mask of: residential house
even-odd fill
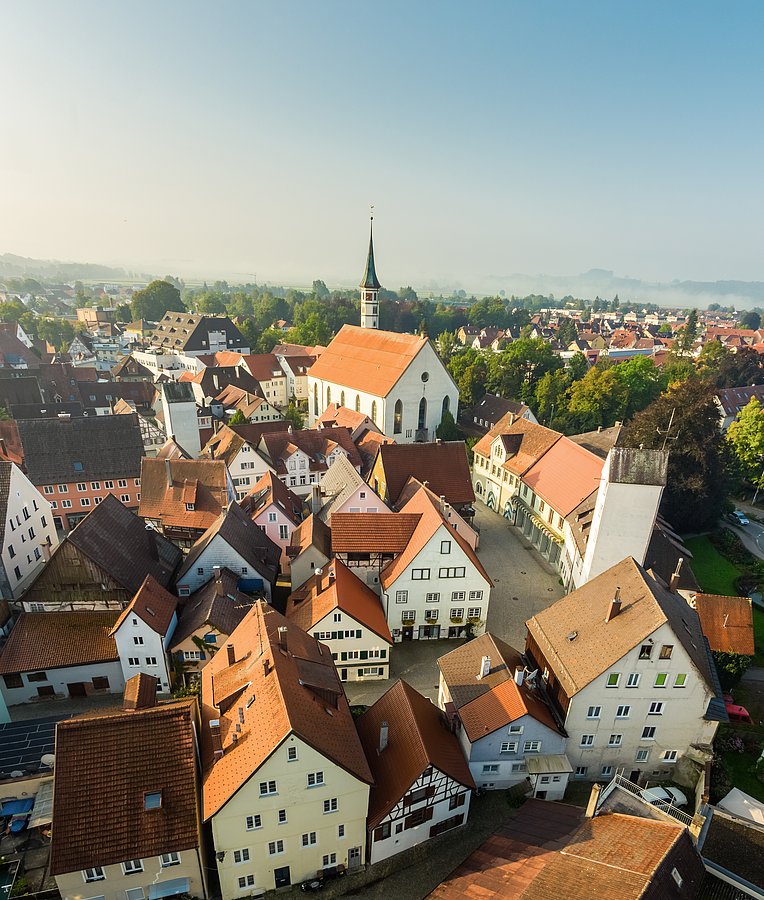
[[[370,792],[367,841],[369,863],[374,864],[465,824],[468,817],[471,793],[475,785],[457,739],[450,730],[445,715],[429,700],[404,681],[399,680],[357,720],[358,731],[374,781]]]
[[[141,468],[142,491],[138,513],[142,518],[179,546],[188,548],[210,528],[229,504],[235,501],[235,491],[225,463],[220,460],[153,459],[143,458]]]
[[[50,502],[41,494],[20,468],[12,462],[0,460],[0,597],[16,599],[21,595],[58,545],[59,540],[54,524]]]
[[[225,645],[229,636],[243,619],[254,601],[252,597],[245,594],[238,589],[239,575],[223,567],[219,572],[214,572],[213,577],[189,596],[180,608],[178,623],[172,638],[170,652],[176,664],[173,668],[186,686],[199,680],[201,670],[218,650]]]
[[[86,407],[95,411],[97,416],[104,416],[113,414],[115,405],[120,401],[126,401],[132,404],[136,409],[145,414],[152,411],[152,405],[155,389],[153,385],[146,380],[136,382],[100,382],[80,386],[80,392]]]
[[[121,399],[116,401],[112,409],[112,415],[136,415],[144,448],[144,456],[155,457],[166,442],[166,436],[163,430],[157,425],[154,417],[136,413],[135,404]]]
[[[314,428],[341,427],[347,428],[350,432],[351,438],[355,444],[369,431],[378,434],[382,434],[375,423],[366,414],[341,406],[337,403],[331,403],[316,421]]]
[[[168,311],[155,328],[150,338],[151,346],[163,352],[193,358],[222,351],[230,351],[240,354],[248,354],[250,350],[245,337],[227,316],[210,316]]]
[[[314,574],[306,583],[292,592],[287,605],[286,615],[289,620],[329,647],[342,681],[359,681],[388,679],[392,639],[378,595],[338,560],[332,560]]]
[[[293,590],[304,584],[315,572],[326,564],[332,556],[331,537],[331,530],[317,515],[311,514],[301,522],[299,526],[293,530],[287,553],[290,559],[290,565],[291,585]]]
[[[720,416],[720,427],[725,432],[741,411],[745,408],[752,398],[757,399],[760,403],[764,403],[764,385],[751,385],[717,390],[714,397]]]
[[[281,550],[267,535],[236,503],[232,503],[217,518],[191,548],[184,560],[176,579],[178,594],[182,597],[188,596],[212,578],[216,569],[226,567],[239,575],[239,587],[248,592],[258,592],[270,601],[278,573]]]
[[[219,653],[202,669],[203,818],[211,827],[221,893],[226,898],[242,897],[292,884],[341,865],[352,871],[364,863],[366,819],[372,777],[330,651],[263,601],[258,601],[230,637],[224,653]]]
[[[50,870],[63,900],[83,900],[97,895],[107,900],[147,898],[151,900],[178,894],[203,898],[208,896],[207,860],[201,831],[197,739],[198,706],[193,698],[156,706],[156,679],[138,674],[127,683],[123,709],[107,715],[82,716],[57,724],[52,842],[50,852]]]
[[[389,513],[389,509],[369,486],[346,456],[337,457],[323,477],[320,487],[314,486],[311,498],[311,510],[318,513],[321,519],[330,525],[332,513],[339,512]]]
[[[479,542],[479,532],[461,516],[453,506],[443,496],[439,497],[424,483],[420,482],[417,478],[410,477],[406,483],[398,498],[398,508],[404,511],[407,505],[420,491],[424,492],[432,504],[437,506],[442,516],[448,523],[469,545],[473,550],[477,550]]]
[[[184,382],[174,382],[168,381],[157,386],[165,434],[179,443],[190,456],[198,456],[201,446],[199,419],[196,399],[190,385]]]
[[[698,615],[680,595],[672,593],[629,557],[527,621],[526,655],[532,668],[537,669],[546,694],[560,716],[569,738],[566,752],[578,777],[593,780],[610,777],[617,768],[623,769],[630,781],[670,777],[677,763],[692,745],[710,746],[720,721],[727,720],[717,675]]]
[[[302,503],[296,495],[292,493],[275,474],[268,470],[240,501],[241,508],[281,551],[280,568],[285,574],[289,572],[290,560],[287,551],[290,545],[293,531],[303,519]]]
[[[173,685],[168,660],[170,643],[178,622],[178,598],[159,584],[151,575],[147,575],[138,591],[130,603],[119,616],[111,632],[116,643],[125,682],[141,672],[156,679],[158,692],[169,693]]]
[[[361,473],[367,481],[377,456],[378,450],[382,445],[395,443],[393,439],[372,431],[367,431],[356,443],[357,448],[362,461]]]
[[[712,651],[750,656],[755,654],[755,639],[753,619],[752,601],[750,597],[738,597],[714,595],[694,592],[689,601],[690,605],[698,614],[703,632]]]
[[[441,657],[437,662],[440,669],[438,703],[455,725],[455,733],[476,783],[484,789],[506,789],[529,778],[529,762],[542,764],[544,772],[538,780],[534,795],[548,800],[562,800],[573,768],[565,756],[566,735],[538,687],[519,652],[490,633],[486,633]]]
[[[118,382],[128,382],[153,381],[155,373],[139,362],[131,354],[125,356],[112,368],[111,373],[114,380]]]
[[[121,693],[125,686],[116,645],[111,633],[118,614],[110,611],[22,613],[13,628],[0,654],[0,687],[8,707],[41,699],[79,698],[108,693]]]
[[[39,359],[32,350],[13,333],[3,328],[0,332],[0,369],[17,370],[34,370],[39,369],[40,365]]]
[[[117,497],[122,504],[131,509],[137,509],[141,498],[141,461],[143,454],[143,442],[137,417],[128,415],[92,418],[46,418],[18,421],[18,429],[24,452],[24,464],[28,478],[50,504],[56,529],[70,531],[96,506],[110,495]]]
[[[473,408],[464,414],[464,418],[471,428],[482,434],[486,433],[511,412],[516,418],[521,418],[533,423],[537,424],[537,420],[528,406],[520,402],[504,398],[497,394],[486,393],[481,400],[477,402]]]
[[[291,395],[289,388],[288,378],[280,363],[279,359],[272,353],[248,354],[242,357],[240,364],[259,382],[263,396],[272,407],[282,408],[287,407]]]
[[[297,345],[278,345],[272,350],[287,378],[287,397],[296,401],[308,401],[308,371],[320,354],[315,353],[314,348]]]
[[[282,419],[280,412],[273,403],[258,395],[247,391],[235,385],[227,385],[219,394],[215,396],[214,401],[221,404],[228,417],[239,411],[246,421],[254,423],[278,421]]]
[[[168,586],[182,557],[181,550],[154,530],[146,527],[145,523],[110,494],[71,532],[66,536],[24,594],[22,604],[27,611],[81,610],[110,609],[121,611],[130,603],[147,575],[151,575],[163,588]]]
[[[222,460],[228,469],[238,500],[242,500],[251,489],[267,472],[272,471],[270,464],[258,452],[258,445],[266,431],[286,431],[288,426],[284,423],[285,428],[281,429],[261,427],[255,424],[231,426],[223,425],[210,437],[200,454],[202,458]]]

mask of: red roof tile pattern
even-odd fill
[[[195,733],[196,701],[188,700],[149,708],[58,722],[56,740],[56,771],[53,806],[53,835],[50,860],[51,875],[60,875],[92,867],[117,864],[129,859],[144,858],[192,849],[200,845],[198,825],[198,782]],[[144,793],[161,792],[161,808],[145,810]]]
[[[304,429],[298,431],[265,433],[261,439],[260,450],[272,463],[278,474],[287,474],[287,460],[299,450],[308,456],[310,472],[322,472],[328,469],[327,457],[339,447],[355,468],[360,469],[362,460],[347,428],[336,428],[316,430]]]
[[[508,413],[503,417],[478,442],[472,450],[485,457],[490,457],[492,444],[498,436],[504,436],[510,439],[503,442],[506,450],[511,454],[503,466],[517,476],[521,476],[549,450],[560,438],[561,434]]]
[[[583,500],[598,489],[603,466],[603,460],[567,438],[561,437],[526,473],[523,480],[534,492],[551,506],[560,515],[564,517],[574,510]]]
[[[111,635],[115,634],[123,622],[130,616],[137,616],[158,634],[164,636],[167,632],[178,604],[178,598],[159,584],[151,575],[147,575],[138,591],[130,603],[122,612],[112,630]]]
[[[139,506],[139,514],[142,518],[158,520],[166,527],[171,526],[187,527],[204,530],[210,527],[228,504],[227,471],[224,461],[218,460],[155,459],[143,458],[141,466],[141,496]],[[193,501],[195,508],[189,511],[185,505]],[[168,480],[168,466],[170,475]]]
[[[251,354],[240,357],[243,361],[243,364],[254,378],[260,382],[286,377],[277,358],[273,353],[268,354]]]
[[[383,466],[388,498],[395,505],[409,477],[413,476],[427,485],[434,494],[444,496],[449,503],[456,506],[471,503],[475,500],[465,445],[463,441],[399,444],[386,444],[379,447],[378,460]]]
[[[243,619],[254,601],[251,597],[241,592],[237,588],[239,577],[227,568],[222,568],[218,578],[214,578],[191,594],[182,606],[177,627],[171,638],[171,652],[198,630],[210,625],[223,635],[230,635]]]
[[[269,471],[262,476],[240,502],[240,506],[251,518],[255,519],[264,511],[273,505],[282,511],[291,521],[294,525],[298,525],[302,520],[302,501],[273,473]]]
[[[159,679],[144,672],[140,672],[126,681],[123,699],[123,709],[130,710],[143,709],[155,707],[157,699],[157,687],[159,683]]]
[[[405,550],[421,518],[421,513],[401,513],[386,515],[370,513],[335,513],[332,517],[331,540],[332,553],[400,553]]]
[[[325,410],[314,424],[317,429],[324,427],[346,427],[352,432],[361,428],[378,432],[378,428],[370,417],[362,413],[336,403],[331,403]]]
[[[373,829],[389,813],[430,765],[442,772],[466,788],[473,789],[475,784],[457,738],[449,729],[443,713],[438,707],[403,680],[399,680],[357,720],[357,729],[374,780],[369,799],[368,828]],[[388,724],[388,742],[386,747],[378,753],[381,722]]]
[[[697,593],[692,602],[699,616],[703,632],[708,639],[711,650],[753,656],[755,652],[752,604],[751,598],[714,595]]]
[[[119,659],[116,644],[110,633],[118,616],[118,612],[88,611],[63,611],[44,613],[22,613],[11,632],[0,656],[0,674],[24,672],[115,661]]]

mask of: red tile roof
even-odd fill
[[[463,441],[403,444],[385,444],[379,447],[377,465],[381,461],[384,471],[384,477],[387,487],[387,496],[395,505],[409,477],[413,476],[427,485],[433,493],[439,496],[443,495],[450,504],[457,506],[471,503],[475,500],[465,445]]]
[[[372,830],[388,814],[417,781],[428,766],[432,766],[466,788],[473,789],[475,785],[458,740],[449,728],[444,715],[438,707],[403,680],[399,680],[357,720],[358,733],[374,779],[369,798],[368,827]],[[383,721],[388,724],[388,742],[386,747],[379,753],[380,727]]]
[[[118,617],[118,612],[90,611],[64,611],[43,613],[22,613],[11,632],[0,656],[0,674],[24,672],[115,661],[119,659],[116,644],[110,633]]]
[[[141,495],[138,514],[143,518],[159,520],[165,526],[178,526],[205,530],[211,526],[228,504],[227,471],[224,461],[218,460],[153,459],[143,458],[141,468]],[[186,503],[194,503],[195,508],[191,511],[186,508]],[[170,469],[172,484],[168,484],[168,465]]]
[[[283,474],[287,472],[286,462],[298,449],[308,456],[310,472],[320,472],[328,470],[327,457],[338,447],[342,449],[354,467],[360,469],[362,460],[347,428],[337,427],[318,431],[311,429],[303,429],[298,431],[265,433],[262,437],[260,448],[270,460],[278,473]]]
[[[526,473],[523,480],[541,499],[545,501],[560,515],[564,517],[574,510],[583,500],[598,489],[603,465],[603,460],[565,437],[561,437]]]
[[[151,575],[147,575],[138,591],[130,603],[123,611],[117,620],[111,632],[112,636],[129,616],[137,616],[158,634],[164,636],[167,632],[178,604],[178,598],[160,585]]]
[[[286,515],[294,525],[298,525],[302,520],[302,501],[273,473],[269,471],[262,476],[240,502],[240,506],[250,517],[254,519],[270,506],[274,505]]]
[[[407,546],[421,518],[421,514],[402,513],[386,515],[370,513],[335,513],[332,517],[331,540],[332,553],[401,553]]]
[[[259,381],[267,381],[276,378],[286,378],[279,362],[275,355],[271,354],[251,354],[243,356],[244,364],[252,376]]]
[[[727,652],[753,656],[755,652],[754,643],[754,631],[751,598],[726,596],[697,593],[692,602],[699,616],[702,629],[713,651]]]
[[[362,413],[336,403],[332,403],[325,410],[315,423],[317,429],[328,426],[333,427],[346,427],[352,432],[361,427],[378,432],[378,428],[369,416]]]

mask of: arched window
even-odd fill
[[[331,403],[331,387],[327,385],[326,394],[326,406],[328,407]]]
[[[441,421],[442,423],[443,418],[447,412],[450,412],[450,399],[448,395],[445,395],[442,404]]]
[[[378,425],[377,418],[377,402],[373,400],[371,407],[371,417],[373,422]]]
[[[418,429],[423,429],[426,427],[427,409],[427,402],[425,397],[422,397],[419,404],[418,419]]]
[[[340,406],[344,407],[345,405],[345,394],[344,390],[342,390],[340,396]]]
[[[400,399],[396,401],[394,409],[394,433],[397,434],[401,433],[402,429],[403,405],[402,401]]]
[[[360,413],[361,409],[361,404],[360,395],[358,394],[356,395],[355,404],[355,411]]]
[[[314,415],[319,417],[319,406],[318,391],[318,387],[317,383],[314,383]]]

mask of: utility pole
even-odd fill
[[[673,424],[676,408],[673,408],[671,414],[667,429],[664,431],[657,427],[656,432],[664,436],[663,444],[661,449],[665,451],[667,441],[669,440],[670,434]],[[678,434],[670,438],[672,440],[677,440]]]

